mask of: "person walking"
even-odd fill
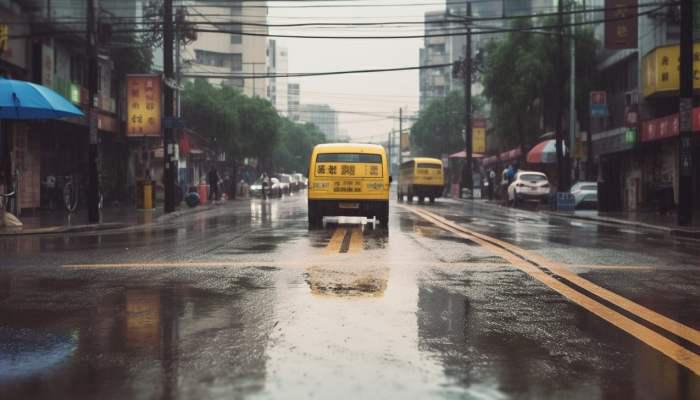
[[[210,188],[209,196],[211,201],[216,202],[219,197],[219,177],[216,170],[213,166],[209,172],[207,176],[207,180]]]

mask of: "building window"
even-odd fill
[[[230,37],[230,43],[233,44],[241,44],[242,42],[242,34],[238,33],[232,33]],[[231,31],[234,32],[242,32],[242,25],[240,24],[232,24],[231,27]]]
[[[242,71],[242,54],[240,53],[235,53],[230,55],[231,69],[233,71]]]
[[[231,4],[230,8],[231,12],[231,16],[239,16],[243,15],[243,11],[242,2],[240,0],[236,1],[232,1]]]

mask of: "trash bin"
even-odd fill
[[[198,189],[198,193],[200,201],[200,204],[205,204],[208,202],[209,196],[209,185],[203,182],[199,184]]]

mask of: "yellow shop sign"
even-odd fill
[[[645,97],[651,96],[658,93],[679,91],[679,85],[680,50],[678,45],[657,48],[646,55],[643,60],[643,93]],[[694,43],[694,66],[693,70],[694,78],[694,88],[700,88],[700,43]]]

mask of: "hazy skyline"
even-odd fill
[[[381,116],[339,113],[339,130],[346,130],[353,140],[374,142],[385,141],[390,130],[398,127],[399,108],[404,107],[404,115],[410,115],[418,111],[419,77],[417,71],[410,71],[298,78],[294,78],[289,81],[301,83],[301,103],[327,103],[338,111],[375,113]],[[289,48],[289,73],[415,66],[419,65],[419,49],[424,44],[422,39],[360,40],[282,38],[278,40]],[[444,1],[428,0],[354,0],[335,4],[374,5],[369,7],[339,8],[283,8],[299,6],[300,2],[269,2],[269,24],[316,22],[335,22],[422,21],[425,12],[444,9]],[[424,33],[422,24],[398,27],[375,26],[369,27],[315,27],[271,28],[271,34],[300,34],[357,36],[364,35],[403,35]],[[375,6],[403,3],[404,7],[377,7]],[[328,2],[314,3],[314,5],[331,4]],[[417,6],[404,6],[408,4],[421,4]],[[389,118],[392,112],[395,118]]]

